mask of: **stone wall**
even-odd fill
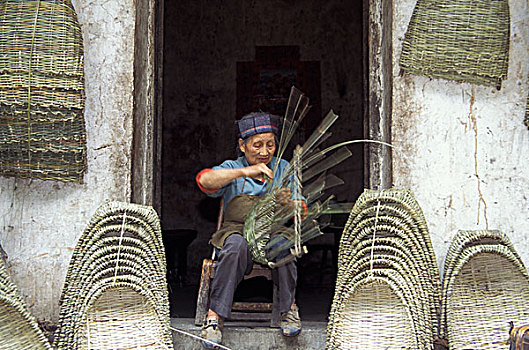
[[[529,90],[528,82],[529,68],[529,6],[527,1],[510,1],[511,22],[510,55],[508,76],[499,89],[409,75],[399,76],[399,61],[404,35],[415,4],[414,0],[394,1],[393,34],[394,71],[392,130],[393,143],[398,147],[393,154],[393,175],[395,186],[412,188],[426,216],[438,262],[442,266],[451,239],[458,230],[500,229],[510,237],[526,266],[529,266],[529,243],[528,236],[529,208],[529,131],[523,122],[526,101]]]
[[[7,263],[11,276],[29,305],[34,315],[41,321],[56,321],[58,314],[58,302],[70,258],[78,238],[97,207],[107,199],[126,201],[130,199],[130,182],[132,127],[133,60],[135,4],[130,0],[85,1],[73,0],[81,27],[84,41],[86,98],[85,117],[87,136],[87,152],[88,168],[83,184],[77,184],[37,180],[0,177],[0,243],[8,255]]]

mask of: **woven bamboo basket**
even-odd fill
[[[446,322],[447,324],[446,315],[448,293],[454,270],[460,262],[461,258],[469,248],[477,246],[481,249],[487,249],[486,246],[494,246],[498,249],[507,249],[517,262],[521,260],[510,240],[504,233],[498,230],[484,230],[468,231],[460,230],[451,241],[444,264],[444,268],[443,283],[441,297],[442,303],[440,319],[441,337],[447,339]],[[523,264],[518,267],[524,269]],[[502,246],[506,248],[501,248]]]
[[[134,277],[143,283],[153,294],[156,304],[160,306],[160,310],[167,310],[163,306],[167,297],[165,281],[162,277],[152,273],[152,271],[160,271],[160,266],[151,262],[158,260],[144,253],[146,250],[139,249],[123,245],[119,246],[116,240],[115,245],[111,246],[101,247],[90,255],[95,259],[83,263],[77,274],[69,274],[77,277],[70,278],[66,289],[71,290],[79,290],[99,281],[106,278],[120,277],[124,275]],[[64,310],[64,314],[61,318],[65,323],[71,315],[70,309],[77,309],[82,303],[80,294],[67,295],[65,292],[64,297],[61,301],[61,311]]]
[[[431,313],[435,310],[435,306],[431,291],[426,284],[426,279],[412,262],[412,258],[406,256],[404,252],[397,255],[392,254],[399,249],[385,250],[379,250],[371,252],[371,247],[367,247],[364,252],[357,255],[354,260],[349,264],[348,268],[353,279],[345,279],[343,285],[348,285],[355,282],[358,278],[364,278],[369,279],[380,270],[387,271],[393,271],[393,274],[400,276],[399,281],[404,284],[400,288],[411,288],[410,290],[413,295],[414,316],[417,316],[416,324],[423,330],[428,333],[433,332],[438,319],[431,317]],[[343,301],[338,296],[335,300],[339,303]],[[429,334],[430,341],[432,341],[433,334]],[[348,291],[348,286],[344,290]]]
[[[81,332],[79,338],[84,343],[80,345],[80,349],[118,349],[131,347],[137,349],[163,349],[166,342],[164,329],[159,321],[155,306],[151,304],[147,298],[128,288],[108,288],[87,308],[86,316],[79,328]],[[117,306],[115,300],[120,300]]]
[[[346,286],[337,293],[333,302],[331,313],[334,317],[330,319],[327,330],[327,348],[333,349],[340,348],[336,344],[344,344],[345,340],[340,337],[347,335],[348,339],[362,333],[363,322],[347,324],[348,334],[343,333],[340,328],[344,327],[344,318],[346,314],[346,310],[350,310],[350,304],[355,302],[355,291],[358,286],[375,281],[381,281],[390,286],[393,293],[388,292],[388,288],[384,288],[388,299],[394,298],[392,294],[396,294],[399,298],[402,305],[398,308],[407,310],[408,318],[410,327],[406,330],[406,335],[397,335],[393,332],[385,336],[393,337],[413,339],[412,343],[406,343],[395,345],[395,349],[401,346],[405,348],[422,349],[429,349],[428,340],[428,330],[423,327],[424,318],[418,303],[419,296],[416,289],[411,288],[403,278],[401,274],[389,269],[376,269],[372,271],[365,271],[355,276],[351,275],[346,281]],[[394,316],[392,307],[381,312],[376,319],[381,323],[376,327],[373,323],[371,330],[386,326],[388,324],[394,326],[392,320]],[[374,299],[370,299],[371,305],[366,305],[365,308],[357,308],[358,313],[364,310],[371,310],[378,307],[376,303],[384,301]],[[354,317],[358,320],[365,319],[371,315],[368,314],[363,316],[359,315]],[[359,297],[365,300],[365,296],[360,295]],[[386,317],[388,323],[383,322]],[[374,348],[369,346],[365,348]],[[399,315],[403,312],[399,311]]]
[[[157,238],[162,235],[160,225],[156,212],[152,208],[138,205],[130,205],[119,202],[106,202],[97,209],[77,243],[73,253],[67,273],[65,281],[64,289],[66,289],[75,276],[80,276],[81,262],[82,259],[92,259],[92,250],[113,245],[109,240],[121,236],[121,226],[117,229],[110,229],[106,226],[115,225],[123,225],[125,242],[125,246],[127,241],[125,237],[132,236],[144,240],[149,247],[147,251],[151,254],[155,254],[156,259],[152,259],[152,262],[160,266],[157,268],[165,269],[165,264],[164,251],[161,240]],[[133,250],[132,254],[140,254],[139,251],[129,248]],[[141,245],[136,248],[144,248]]]
[[[328,349],[418,349],[417,342],[413,331],[413,323],[409,308],[404,303],[398,292],[392,289],[391,285],[380,280],[373,280],[357,287],[344,303],[344,307],[339,311],[336,318],[339,320],[334,329],[335,334],[328,342]]]
[[[31,314],[28,309],[25,302],[10,279],[2,260],[0,260],[0,349],[28,349],[42,350],[51,349],[51,347],[37,323],[35,319]]]
[[[400,239],[406,247],[405,249],[413,253],[413,259],[421,267],[419,268],[425,275],[429,276],[426,283],[431,296],[434,301],[436,311],[432,313],[432,318],[437,319],[439,304],[439,275],[437,271],[437,267],[431,259],[432,253],[428,256],[428,249],[420,248],[425,246],[424,239],[419,241],[420,234],[413,234],[413,230],[404,224],[398,217],[386,216],[380,216],[377,220],[370,218],[359,223],[361,227],[363,223],[370,222],[371,224],[354,235],[353,244],[356,245],[362,240],[368,240],[372,242],[373,233],[375,230],[374,222],[378,220],[375,235],[375,241],[378,237],[390,235]],[[433,326],[437,329],[437,323]]]
[[[510,29],[510,22],[509,5],[507,0],[418,0],[414,10],[404,39],[400,61],[402,71],[407,73],[495,87],[500,88],[502,80],[507,77]]]
[[[157,349],[167,349],[172,340],[166,326],[169,321],[169,316],[159,314],[159,306],[152,302],[155,298],[154,294],[147,290],[146,285],[142,285],[140,279],[122,275],[119,279],[110,278],[93,285],[83,300],[80,316],[74,319],[77,324],[78,332],[74,334],[73,344],[80,349],[114,349],[118,348]]]
[[[107,202],[98,208],[78,242],[71,259],[60,303],[60,317],[54,345],[59,348],[72,349],[114,349],[118,348],[161,349],[172,348],[172,341],[169,329],[169,314],[165,259],[158,217],[152,208],[138,205],[116,202]]]
[[[502,245],[488,245],[482,246],[476,245],[469,248],[462,253],[454,268],[448,284],[446,296],[446,309],[447,331],[450,349],[505,349],[508,345],[491,345],[489,344],[505,341],[509,330],[509,321],[520,323],[526,322],[529,316],[525,301],[529,298],[529,275],[520,260],[509,249]]]
[[[400,275],[402,281],[406,286],[410,286],[413,293],[415,324],[426,334],[430,342],[433,342],[433,338],[434,320],[437,324],[437,320],[432,319],[431,314],[433,307],[432,302],[431,293],[426,293],[426,289],[424,288],[420,277],[416,269],[397,258],[387,255],[379,255],[372,257],[365,257],[359,260],[356,264],[352,266],[352,270],[357,272],[358,275],[366,274],[368,281],[371,274],[378,270],[391,270]]]
[[[82,182],[86,166],[86,135],[83,114],[85,98],[84,91],[83,46],[81,31],[76,14],[70,0],[43,0],[35,1],[5,0],[0,2],[0,12],[2,16],[0,23],[0,175],[66,181]]]
[[[395,348],[432,349],[434,340],[438,335],[438,325],[440,282],[437,266],[426,223],[420,207],[409,190],[390,189],[382,191],[367,190],[359,197],[352,210],[341,238],[338,258],[339,266],[335,291],[327,333],[327,348],[347,348],[346,344],[351,343],[351,348]],[[362,307],[358,304],[370,299],[369,295],[355,294],[356,287],[376,294],[379,289],[384,290],[388,300],[395,302],[395,295],[399,296],[404,308],[389,308],[402,315],[395,319],[403,320],[402,309],[409,313],[408,334],[404,335],[414,339],[414,343],[390,342],[379,344],[380,340],[371,339],[360,336],[367,341],[360,346],[354,342],[353,338],[365,331],[360,320],[384,318],[384,311],[373,318],[372,311],[362,316]],[[389,323],[369,326],[370,330],[382,328],[389,324],[398,331],[398,325],[392,325],[392,315],[387,315]],[[346,318],[355,321],[347,326],[347,332],[341,332]],[[356,312],[347,309],[346,305],[355,305]],[[365,310],[374,310],[378,305],[368,305]],[[382,335],[374,331],[375,337]],[[385,304],[379,299],[376,303]],[[389,330],[383,333],[394,334]],[[377,286],[371,285],[376,280]],[[351,311],[353,316],[347,316]]]
[[[351,231],[365,216],[375,217],[378,209],[379,220],[385,216],[384,214],[390,215],[396,218],[393,222],[397,220],[407,225],[412,231],[420,243],[420,250],[424,251],[425,257],[426,267],[430,274],[431,281],[436,285],[436,290],[440,292],[440,281],[437,264],[427,225],[426,220],[418,203],[415,199],[411,191],[406,189],[387,189],[382,191],[370,190],[365,190],[356,202],[346,223],[340,244],[345,240],[349,240],[347,232],[354,235]]]

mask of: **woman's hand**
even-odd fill
[[[277,203],[283,206],[291,205],[293,207],[294,202],[291,199],[291,189],[289,188],[280,188],[277,192],[275,196]]]
[[[244,173],[246,177],[250,177],[259,180],[264,181],[265,176],[271,179],[273,178],[273,173],[271,169],[266,166],[267,165],[263,163],[259,163],[254,165],[243,168]]]

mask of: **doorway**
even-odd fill
[[[271,0],[251,2],[233,0],[218,2],[213,7],[209,1],[165,1],[163,21],[163,85],[161,133],[161,218],[168,263],[168,276],[172,317],[194,317],[202,259],[212,254],[208,241],[215,227],[219,206],[218,200],[206,197],[195,185],[195,175],[201,170],[235,157],[235,143],[234,120],[240,117],[240,90],[246,76],[237,69],[249,62],[263,63],[260,48],[295,48],[299,55],[296,62],[311,62],[319,68],[319,81],[316,91],[310,99],[320,107],[315,119],[322,118],[331,108],[341,117],[332,129],[333,137],[326,143],[331,144],[346,140],[365,138],[364,116],[367,108],[365,58],[367,56],[363,1],[317,0],[308,3]],[[347,217],[340,215],[332,217],[332,224],[324,236],[308,243],[309,254],[301,258],[298,263],[299,272],[297,298],[303,320],[325,321],[329,312],[334,290],[337,251],[341,230]],[[345,185],[339,187],[333,193],[339,202],[354,202],[364,188],[366,169],[365,153],[362,145],[354,145],[349,148],[354,155],[333,172],[345,181]],[[260,289],[260,281],[239,293],[242,297]],[[272,54],[271,61],[278,60]]]

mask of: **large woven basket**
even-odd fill
[[[372,280],[356,288],[344,302],[344,307],[339,310],[337,315],[336,334],[333,345],[328,344],[328,348],[345,349],[400,349],[405,348],[414,349],[418,348],[416,340],[412,331],[413,325],[410,309],[405,305],[402,297],[388,283],[381,280]],[[391,337],[383,336],[391,333]]]
[[[59,325],[55,338],[55,344],[58,348],[73,349],[114,349],[121,348],[148,349],[163,349],[172,348],[172,341],[169,329],[169,313],[165,258],[161,237],[160,223],[155,212],[151,207],[115,202],[108,202],[98,208],[78,242],[71,259],[60,303],[61,307]]]
[[[480,247],[477,249],[487,249],[487,246],[504,246],[519,262],[521,260],[508,237],[502,232],[498,230],[479,230],[475,231],[467,230],[459,230],[452,240],[445,258],[442,292],[441,297],[442,303],[440,321],[441,336],[446,339],[447,337],[446,325],[447,323],[446,316],[448,293],[454,270],[460,263],[461,257],[465,254],[466,250],[474,246]]]
[[[490,86],[500,88],[502,80],[507,77],[510,28],[509,4],[507,0],[418,0],[414,10],[404,39],[400,61],[402,71],[413,74]]]
[[[51,349],[51,347],[37,323],[35,319],[30,313],[22,297],[18,292],[16,287],[11,281],[2,260],[0,258],[0,349],[34,350],[42,350]]]
[[[352,210],[341,238],[338,259],[339,265],[335,292],[327,332],[327,349],[358,349],[362,348],[383,349],[431,349],[438,332],[439,292],[440,282],[436,263],[426,223],[420,207],[409,190],[390,189],[382,191],[367,190],[359,197]]]
[[[37,1],[15,0],[1,0],[0,5],[0,13],[2,17],[0,24],[0,175],[55,180],[82,182],[86,166],[86,135],[83,114],[85,98],[84,91],[83,46],[81,31],[76,14],[70,0],[41,0]]]
[[[529,319],[529,311],[526,306],[526,301],[529,297],[529,275],[523,264],[505,235],[498,231],[460,231],[451,245],[449,252],[448,267],[444,276],[443,287],[443,309],[442,320],[446,321],[445,329],[449,343],[450,349],[505,349],[509,346],[502,343],[507,340],[510,320],[517,324],[522,324]]]
[[[87,348],[100,349],[115,349],[131,347],[141,349],[161,349],[164,343],[159,340],[164,338],[165,331],[158,319],[155,307],[150,303],[148,299],[130,288],[109,288],[91,304],[86,313],[85,327],[80,327],[81,336],[87,339]],[[116,308],[116,300],[120,301]]]

